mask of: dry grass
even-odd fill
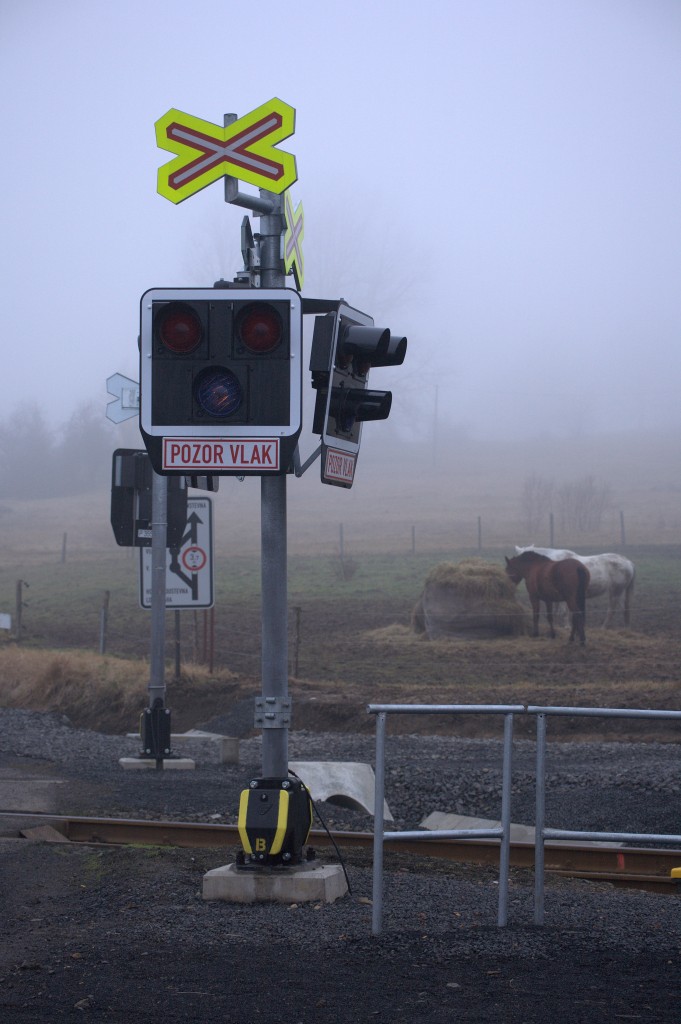
[[[141,711],[148,703],[147,687],[149,678],[148,666],[144,661],[109,657],[78,651],[63,652],[27,649],[9,645],[0,650],[0,707],[20,708],[64,713],[74,725],[92,728],[107,732],[123,732],[135,726]],[[190,693],[193,706],[219,707],[221,697],[232,688],[235,676],[224,669],[212,677],[204,667],[188,665],[184,669],[180,681],[169,681],[168,687],[172,697],[180,702]]]

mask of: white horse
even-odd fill
[[[590,572],[590,582],[586,592],[587,599],[607,594],[608,598],[608,608],[603,628],[612,627],[614,617],[623,600],[624,625],[629,628],[630,620],[630,606],[634,588],[635,568],[632,562],[619,554],[607,553],[590,556],[582,556],[566,549],[543,548],[531,545],[526,547],[515,547],[516,553],[520,554],[525,551],[534,551],[555,560],[562,560],[568,558],[575,558],[584,564]]]

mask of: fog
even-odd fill
[[[428,437],[452,428],[476,438],[585,437],[605,432],[673,432],[681,426],[679,257],[681,245],[681,5],[675,0],[432,0],[428,3],[298,0],[296,4],[161,0],[4,0],[0,9],[0,81],[4,102],[1,186],[3,349],[0,395],[3,420],[23,402],[37,403],[56,426],[82,401],[107,406],[106,378],[117,371],[137,380],[139,296],[152,286],[208,285],[241,269],[240,227],[244,211],[225,203],[221,181],[176,206],[156,193],[156,170],[171,157],[156,147],[154,124],[171,106],[219,125],[227,111],[242,115],[277,95],[296,109],[296,133],[279,147],[296,155],[299,176],[291,195],[305,209],[305,296],[343,297],[410,341],[404,367],[372,374],[372,387],[393,387],[394,401],[390,423],[369,425],[387,437]],[[312,445],[307,421],[301,447]]]

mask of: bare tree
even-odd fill
[[[4,495],[23,498],[44,497],[54,492],[56,475],[54,461],[54,437],[46,422],[38,403],[25,403],[17,408],[0,426],[0,485]]]
[[[112,431],[100,409],[96,409],[93,403],[84,403],[76,409],[61,430],[61,439],[55,453],[55,462],[59,472],[58,493],[82,493],[93,489],[106,481],[111,471]]]
[[[552,508],[554,489],[554,481],[535,474],[533,474],[525,479],[521,499],[521,507],[525,526],[532,543],[534,543],[534,536],[541,527],[546,524]]]
[[[592,476],[588,475],[581,479],[561,486],[557,495],[561,528],[567,532],[585,533],[599,529],[602,524],[603,515],[611,504],[611,490],[608,484],[597,484]]]

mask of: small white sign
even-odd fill
[[[324,469],[324,479],[336,481],[349,486],[352,485],[357,457],[356,455],[341,451],[337,449],[327,448]]]
[[[187,522],[183,536],[182,546],[178,549],[168,549],[166,553],[166,608],[178,609],[185,608],[209,608],[214,604],[212,536],[212,501],[209,497],[187,498]],[[152,547],[140,548],[140,605],[146,609],[151,608],[152,572]]]
[[[0,613],[0,629],[11,630],[11,615],[6,613]]]
[[[238,440],[203,438],[182,438],[164,437],[163,442],[163,470],[182,470],[192,474],[218,472],[222,470],[256,470],[260,472],[279,471],[279,438]]]
[[[106,410],[106,417],[114,423],[119,423],[139,414],[140,403],[139,396],[139,384],[116,372],[106,380],[108,394],[114,396],[114,400],[108,403]]]

